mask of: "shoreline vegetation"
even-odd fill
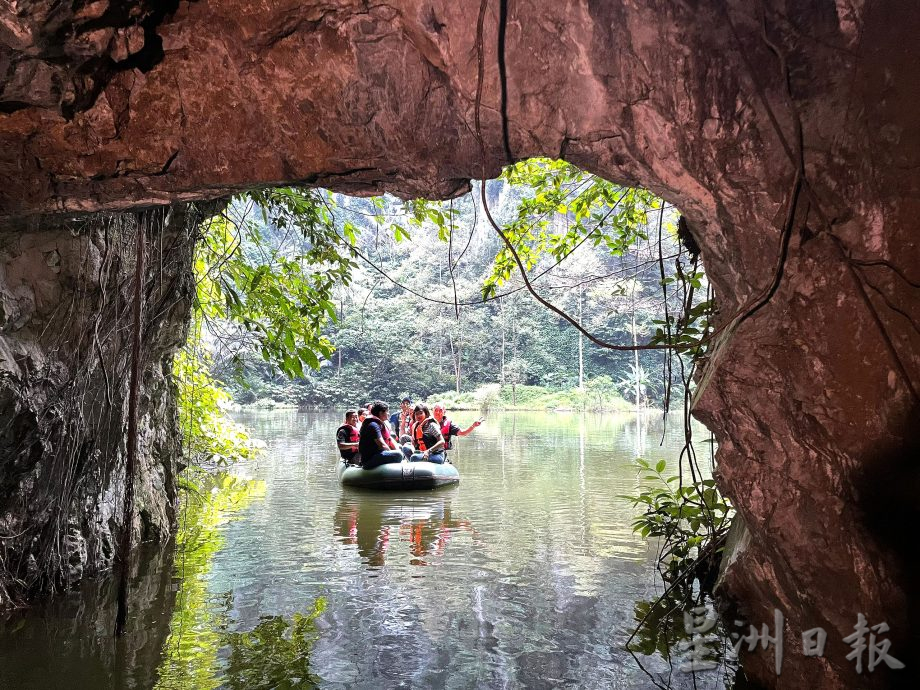
[[[487,384],[470,391],[459,393],[452,391],[425,397],[420,401],[432,405],[436,402],[444,402],[449,411],[477,411],[485,413],[496,411],[543,411],[550,410],[560,412],[633,412],[637,409],[635,405],[626,401],[616,392],[602,383],[592,386],[590,381],[584,388],[571,388],[556,390],[540,386]],[[268,398],[261,398],[251,403],[233,405],[236,411],[294,410],[328,410],[331,406],[311,404],[301,405]],[[640,412],[661,412],[657,407],[641,406]],[[343,409],[360,405],[362,401],[356,402],[350,401],[339,406]],[[400,394],[392,396],[392,406],[405,395]]]

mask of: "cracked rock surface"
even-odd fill
[[[748,532],[722,582],[752,624],[772,623],[775,608],[786,616],[783,676],[774,674],[772,650],[747,654],[744,668],[762,684],[786,687],[887,687],[911,674],[857,673],[843,641],[862,612],[872,625],[888,622],[893,655],[907,655],[920,628],[914,528],[917,523],[918,456],[915,438],[920,382],[920,315],[917,231],[920,203],[920,81],[916,77],[920,12],[910,3],[866,3],[859,0],[635,2],[509,0],[506,39],[507,102],[503,113],[499,78],[498,1],[486,2],[481,43],[476,40],[479,3],[409,0],[397,3],[215,0],[178,4],[154,17],[142,2],[125,3],[144,17],[144,42],[160,42],[161,55],[149,49],[132,65],[129,56],[142,49],[123,20],[102,21],[98,38],[76,17],[98,3],[16,2],[0,16],[0,211],[7,233],[23,233],[20,218],[46,213],[111,210],[218,197],[237,189],[295,181],[361,194],[389,191],[405,196],[448,197],[465,191],[470,177],[493,177],[507,160],[503,120],[511,157],[559,156],[609,179],[648,187],[679,207],[688,219],[718,298],[722,331],[702,372],[695,409],[719,440],[720,485],[744,517]],[[799,635],[819,625],[829,633],[825,658],[803,657]],[[10,293],[7,320],[16,324],[29,314],[30,295]],[[70,98],[65,75],[81,74],[94,85]],[[43,28],[57,23],[66,38],[58,55]]]

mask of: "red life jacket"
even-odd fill
[[[336,431],[336,437],[338,437],[338,433],[344,428],[348,428],[350,432],[349,440],[346,442],[353,443],[357,443],[359,440],[359,433],[358,429],[352,426],[347,424],[342,424]]]
[[[444,445],[444,451],[451,449],[451,440],[450,428],[452,425],[452,421],[445,417],[442,423],[440,428],[442,436],[445,442]]]

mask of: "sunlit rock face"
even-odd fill
[[[95,62],[69,48],[56,56],[21,26],[78,25],[77,13],[97,3],[18,3],[0,19],[0,61],[18,66],[0,80],[0,216],[11,217],[59,211],[114,209],[219,196],[250,185],[298,181],[350,192],[446,197],[464,190],[470,177],[492,177],[509,157],[560,156],[608,178],[650,188],[680,206],[690,221],[719,300],[721,332],[701,377],[695,412],[717,433],[722,486],[744,516],[750,532],[725,579],[724,591],[736,596],[749,623],[773,625],[775,608],[785,615],[783,675],[775,677],[772,648],[747,657],[746,670],[764,684],[791,687],[883,686],[891,682],[883,666],[858,676],[843,641],[862,612],[870,625],[888,622],[893,655],[908,656],[910,630],[920,630],[912,526],[916,524],[917,454],[906,445],[917,420],[920,356],[916,222],[920,209],[917,168],[920,163],[920,83],[916,78],[920,14],[911,4],[832,1],[570,2],[508,1],[504,35],[507,99],[503,109],[499,64],[499,0],[486,1],[481,44],[477,39],[478,3],[412,1],[372,6],[357,2],[212,0],[182,4],[166,16],[145,15],[144,41],[160,40],[162,54],[124,65],[132,43],[113,39],[93,43]],[[35,74],[66,74],[78,68],[93,77],[95,98],[72,98],[22,76],[27,55]],[[800,633],[820,625],[829,634],[824,658],[803,657]],[[112,21],[113,37],[127,25]]]

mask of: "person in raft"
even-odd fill
[[[444,441],[437,423],[432,417],[428,407],[420,404],[415,406],[413,413],[415,421],[412,427],[412,441],[415,452],[410,456],[410,461],[415,462],[426,461],[438,464],[443,464],[445,460],[444,453]]]
[[[411,435],[411,429],[414,419],[412,408],[412,400],[408,397],[404,397],[401,402],[401,407],[399,411],[390,416],[389,420],[391,428],[400,443],[408,442]]]
[[[439,427],[445,443],[444,448],[445,452],[452,448],[451,437],[456,436],[465,436],[469,434],[483,422],[483,418],[480,418],[473,422],[467,429],[463,430],[446,417],[446,409],[443,401],[435,404],[433,411],[433,416]]]
[[[384,464],[401,462],[405,456],[397,447],[393,440],[388,427],[388,404],[379,401],[372,404],[370,414],[362,424],[359,434],[359,451],[364,469],[371,469]]]
[[[348,410],[345,414],[344,423],[336,430],[336,438],[337,446],[341,457],[347,464],[360,464],[360,457],[358,451],[359,440],[358,421],[358,413],[354,410]]]

